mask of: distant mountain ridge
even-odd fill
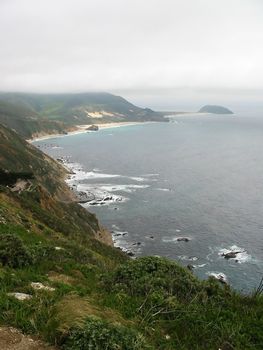
[[[139,121],[164,121],[163,114],[154,111],[148,108],[141,108],[134,105],[123,98],[109,93],[97,93],[50,94],[14,93],[0,93],[0,122],[8,127],[12,128],[22,136],[28,138],[40,133],[62,133],[71,130],[74,126],[82,124],[98,124],[108,122]]]
[[[197,112],[200,113],[205,113],[222,114],[233,114],[233,112],[229,109],[225,107],[217,105],[205,105]]]

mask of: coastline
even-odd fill
[[[148,169],[133,174],[132,180],[130,174],[110,167],[101,168],[99,160],[91,166],[83,169],[80,159],[72,159],[68,150],[62,151],[58,149],[55,153],[59,157],[59,161],[68,171],[67,184],[76,197],[75,201],[88,210],[99,215],[108,209],[104,224],[110,233],[113,242],[113,246],[120,249],[131,257],[138,257],[149,250],[156,255],[155,244],[166,257],[166,247],[178,244],[170,255],[186,266],[188,264],[198,275],[204,278],[211,275],[232,284],[232,277],[239,286],[239,281],[231,270],[231,263],[236,265],[241,264],[244,271],[250,271],[250,264],[242,264],[251,262],[255,265],[254,258],[250,252],[250,248],[238,241],[222,242],[209,243],[203,251],[196,251],[194,238],[188,230],[180,225],[171,229],[171,234],[163,233],[160,239],[156,232],[153,225],[143,237],[137,236],[135,230],[130,229],[131,225],[126,224],[126,210],[136,208],[136,202],[128,202],[155,198],[163,200],[163,203],[169,203],[175,192],[169,184],[158,178],[158,174],[154,174]],[[58,139],[53,142],[43,142],[46,151],[51,148],[59,148],[59,142],[63,143],[68,139]],[[148,187],[151,196],[147,198],[138,194],[129,194]],[[123,132],[117,132],[113,130],[102,132],[101,136],[113,133],[115,138],[122,137]],[[151,127],[132,129],[137,134],[137,129],[143,131],[154,129],[159,129],[159,124]],[[151,183],[152,177],[142,180],[138,177],[147,175],[157,175],[156,182]],[[123,123],[107,123],[104,128],[122,127]],[[85,139],[89,143],[93,143],[93,138],[88,135]],[[85,132],[85,125],[81,125],[80,131]],[[148,200],[148,204],[143,204],[145,207],[152,204]],[[183,250],[179,252],[179,244]],[[173,128],[176,133],[181,131]],[[228,258],[231,254],[235,259]],[[139,131],[142,138],[144,133]],[[114,219],[107,219],[111,215]],[[249,283],[253,284],[253,277]],[[124,125],[131,125],[131,123],[125,123]],[[77,137],[71,142],[77,141]],[[125,212],[125,223],[123,218]],[[155,192],[157,196],[153,197]],[[139,123],[132,123],[134,125]]]
[[[89,127],[94,124],[86,124],[82,125],[76,125],[76,129],[74,131],[70,131],[65,134],[57,133],[59,134],[46,134],[42,136],[33,137],[33,138],[25,140],[28,141],[26,142],[32,143],[37,141],[46,140],[53,138],[62,137],[80,134],[89,132],[93,133],[98,131],[93,131],[85,130]],[[96,124],[99,128],[99,130],[115,128],[129,126],[133,126],[143,124],[157,123],[154,121],[148,121],[146,122],[118,122],[108,123]]]
[[[183,112],[181,113],[175,114],[171,114],[167,115],[167,118],[171,118],[171,119],[179,117],[181,118],[182,117],[195,117],[208,115],[212,115],[213,113],[197,112]]]

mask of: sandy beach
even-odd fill
[[[87,130],[87,128],[94,124],[87,124],[85,125],[76,125],[76,130],[68,132],[67,134],[46,134],[42,136],[38,136],[31,139],[27,139],[27,142],[31,143],[37,141],[44,140],[52,138],[63,137],[73,135],[90,132],[92,133],[98,131],[91,131]],[[150,122],[116,122],[110,123],[96,124],[99,128],[98,132],[101,129],[105,129],[121,127],[139,125],[139,124],[143,124],[156,123],[154,122],[148,121]]]

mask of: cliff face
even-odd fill
[[[82,236],[88,239],[98,239],[111,245],[111,235],[105,230],[101,229],[95,216],[84,209],[74,201],[74,196],[64,181],[68,171],[60,164],[37,149],[32,145],[23,140],[14,132],[0,125],[0,166],[1,206],[5,203],[13,203],[13,207],[25,212],[25,215],[37,219],[44,225],[55,231],[59,231],[66,235],[78,236]],[[12,220],[12,213],[14,210],[8,213],[9,220],[17,221],[16,214]]]

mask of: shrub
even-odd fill
[[[115,326],[101,320],[93,318],[87,318],[87,319],[83,327],[78,327],[74,328],[70,331],[68,336],[63,346],[64,350],[126,350],[141,350],[152,349],[145,342],[144,338],[138,333],[134,330],[121,326]]]
[[[132,296],[143,296],[151,294],[151,292],[157,292],[164,296],[175,296],[181,299],[186,299],[190,298],[202,289],[202,283],[195,278],[191,273],[184,268],[180,266],[175,262],[170,261],[164,258],[152,257],[145,257],[139,259],[133,260],[119,267],[110,275],[104,277],[105,287],[115,291],[122,291]]]
[[[21,239],[18,237],[12,234],[1,234],[0,239],[0,262],[5,266],[9,266],[13,268],[17,268],[26,266],[32,263],[32,257],[27,248],[23,243]]]

